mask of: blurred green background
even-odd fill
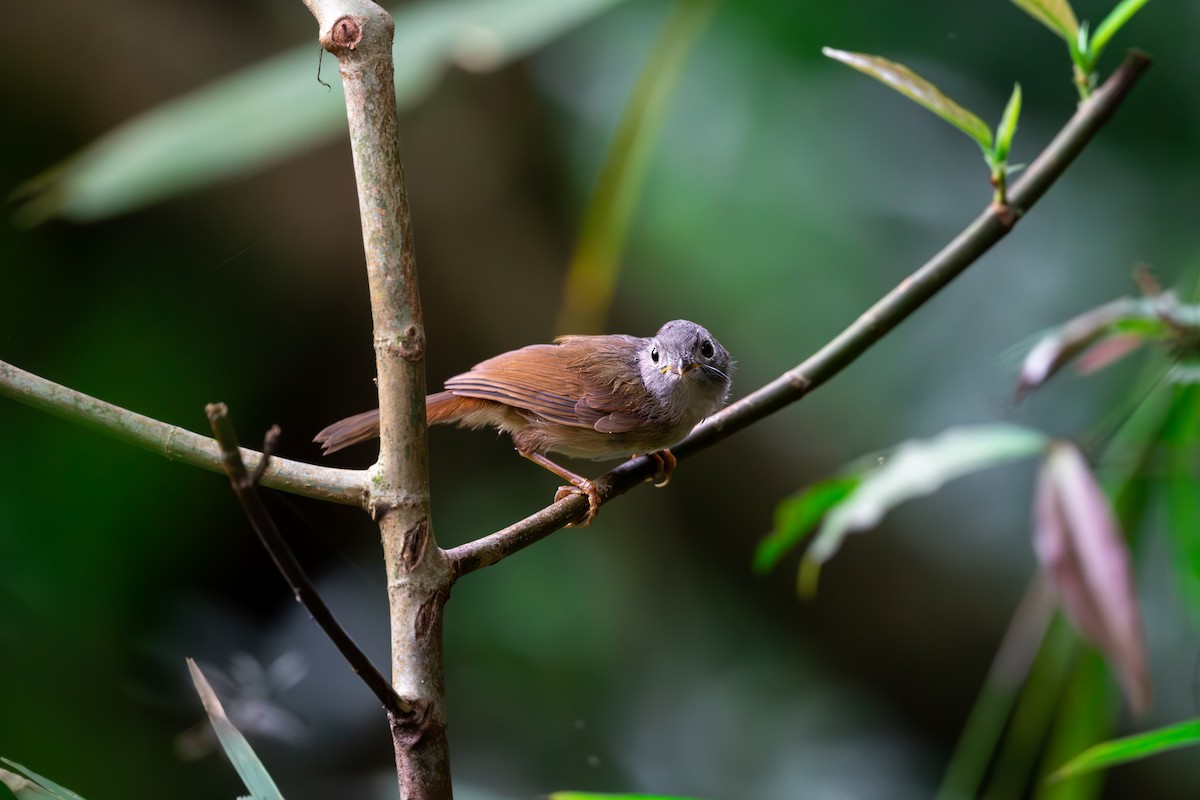
[[[1016,346],[1066,317],[1131,290],[1130,268],[1148,262],[1167,286],[1199,267],[1195,191],[1200,180],[1199,3],[1151,3],[1118,37],[1101,66],[1106,75],[1128,45],[1149,50],[1157,63],[1114,120],[1015,233],[906,324],[818,394],[683,464],[667,491],[635,490],[583,531],[566,531],[457,585],[446,616],[447,691],[455,784],[462,798],[530,797],[560,788],[673,793],[709,798],[915,798],[931,796],[1033,563],[1028,520],[1032,464],[984,474],[899,511],[868,537],[856,537],[825,571],[815,603],[795,599],[793,561],[762,579],[748,565],[780,498],[863,454],[962,422],[1006,419],[1068,436],[1091,433],[1139,374],[1135,364],[1086,381],[1067,375],[1024,406],[1012,406]],[[632,225],[608,329],[648,336],[665,320],[686,316],[707,326],[736,358],[735,398],[801,361],[947,241],[991,199],[975,145],[914,104],[819,54],[824,44],[904,61],[994,125],[1016,80],[1026,95],[1013,161],[1030,161],[1075,107],[1065,46],[1008,2],[728,0],[698,42],[669,104]],[[232,674],[248,713],[275,734],[252,738],[288,798],[394,796],[388,727],[372,699],[292,599],[252,536],[223,477],[166,462],[6,400],[0,402],[0,752],[90,797],[211,798],[239,792],[234,772],[218,757],[182,760],[179,737],[202,718],[183,658]],[[317,460],[310,436],[330,421],[374,405],[369,311],[348,145],[342,138],[283,164],[125,216],[92,224],[56,221],[31,229],[0,222],[0,358],[113,403],[202,432],[204,403],[226,401],[247,445],[273,422],[283,426],[281,456]],[[426,319],[431,386],[494,353],[553,337],[564,273],[591,187],[626,100],[672,4],[640,0],[619,4],[528,57],[488,74],[453,70],[400,119]],[[135,114],[314,37],[315,24],[298,1],[43,2],[36,9],[8,4],[0,12],[6,120],[0,184],[7,192]],[[556,482],[486,433],[431,431],[434,526],[440,544],[455,544],[504,526],[549,502]],[[368,519],[354,510],[272,495],[280,523],[346,625],[381,665],[387,662],[386,603],[378,544]],[[1123,724],[1128,731],[1193,715],[1199,641],[1152,553],[1141,576],[1157,695],[1151,719]],[[1195,797],[1195,752],[1182,751],[1112,772],[1105,796]],[[283,656],[303,662],[308,674],[292,681],[257,675]],[[1076,0],[1080,17],[1101,18],[1111,3]],[[368,446],[330,460],[364,467],[374,455]]]

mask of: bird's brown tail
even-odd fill
[[[346,418],[327,426],[314,437],[314,441],[322,445],[322,453],[327,455],[352,445],[378,437],[380,426],[378,408]]]
[[[377,438],[379,434],[379,410],[375,409],[346,418],[327,426],[314,437],[314,441],[322,445],[322,452],[327,455],[349,446]],[[456,423],[464,414],[486,405],[488,402],[459,397],[446,390],[426,396],[426,409],[428,425]]]

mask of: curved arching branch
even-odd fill
[[[931,298],[1011,231],[1015,224],[1058,179],[1111,116],[1151,63],[1147,54],[1132,50],[1111,77],[1083,103],[1072,117],[1011,188],[1006,206],[990,206],[935,256],[910,275],[816,353],[792,369],[705,421],[672,451],[677,458],[685,458],[801,399],[844,369]],[[457,576],[496,563],[561,528],[584,512],[585,498],[572,495],[508,527],[447,551]],[[656,468],[650,459],[641,457],[625,462],[595,481],[604,503],[650,477]]]

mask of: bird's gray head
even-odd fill
[[[675,320],[665,324],[654,337],[647,339],[638,356],[639,368],[646,387],[665,407],[667,415],[673,417],[694,417],[697,422],[723,406],[730,391],[732,366],[729,355],[722,345],[703,327],[687,320]]]

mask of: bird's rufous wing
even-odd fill
[[[579,372],[570,368],[571,354],[563,346],[542,344],[530,346],[502,354],[480,363],[467,372],[448,379],[445,384],[446,389],[456,395],[489,400],[529,411],[551,422],[578,427],[592,427],[591,423],[580,421],[575,412],[576,404],[586,391]]]

